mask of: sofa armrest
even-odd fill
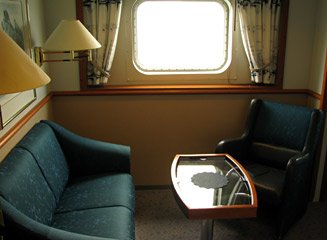
[[[77,135],[57,124],[50,121],[41,121],[50,126],[53,130],[64,153],[70,168],[71,173],[74,177],[79,176],[83,176],[113,172],[130,173],[130,147],[128,146],[99,141]]]

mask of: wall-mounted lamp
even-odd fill
[[[47,75],[16,43],[16,42],[9,37],[4,31],[0,30],[0,95],[22,92],[25,91],[40,87],[49,83],[50,79]],[[0,106],[0,130],[2,130],[6,123],[8,123],[13,119],[27,107],[33,100],[25,104],[21,107],[5,122],[4,121],[2,113],[2,106]]]
[[[101,45],[84,26],[79,20],[62,20],[55,30],[52,33],[45,43],[44,48],[38,47],[34,47],[35,59],[36,63],[41,66],[45,62],[56,62],[73,61],[77,61],[83,58],[87,57],[89,61],[92,59],[91,50],[102,47]],[[61,54],[65,58],[53,59],[46,59],[45,55]]]
[[[34,62],[6,33],[0,30],[0,89],[0,95],[5,94],[20,92],[36,88],[45,85],[50,82],[50,79],[44,71],[38,66]]]

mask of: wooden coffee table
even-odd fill
[[[176,200],[184,214],[190,219],[202,219],[201,240],[211,240],[213,236],[213,219],[245,218],[256,217],[257,207],[257,197],[254,185],[249,175],[243,167],[234,158],[227,154],[177,154],[174,159],[171,168],[171,176]]]

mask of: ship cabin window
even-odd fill
[[[183,1],[167,0],[140,0],[135,3],[132,10],[132,31],[133,35],[132,48],[132,53],[133,63],[136,69],[143,74],[149,75],[190,74],[218,74],[224,72],[230,66],[232,51],[232,37],[233,13],[231,5],[229,1],[221,0],[187,0]]]

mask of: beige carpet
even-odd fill
[[[176,203],[171,190],[138,190],[136,193],[136,240],[196,240],[200,238],[201,220],[188,220],[183,214]],[[215,220],[214,227],[214,233],[213,240],[273,240],[273,229],[269,219],[257,218],[255,219]],[[288,233],[283,240],[327,240],[327,203],[316,203],[310,205],[306,214]]]

